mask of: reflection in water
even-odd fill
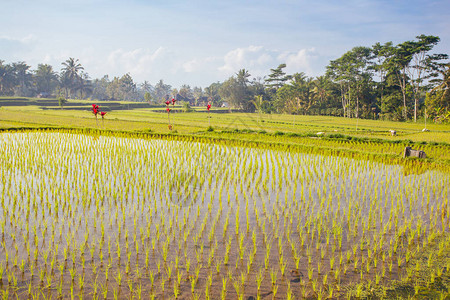
[[[130,298],[139,295],[171,298],[177,293],[182,299],[207,293],[214,299],[220,298],[235,299],[237,295],[254,296],[258,294],[257,281],[261,284],[260,295],[273,293],[272,278],[282,299],[290,291],[298,298],[303,296],[301,289],[293,284],[300,282],[299,274],[310,274],[328,290],[328,283],[324,283],[324,274],[338,279],[342,286],[362,280],[373,280],[381,270],[405,261],[410,248],[420,250],[436,230],[448,221],[448,206],[443,205],[449,198],[449,175],[416,167],[400,166],[337,157],[189,142],[133,139],[53,133],[0,134],[0,179],[2,247],[0,251],[0,268],[5,271],[0,284],[23,298],[28,298],[28,286],[33,294],[98,296]],[[305,284],[305,293],[312,297],[318,294],[311,284]],[[398,278],[402,268],[394,268],[390,276]]]

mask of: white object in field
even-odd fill
[[[315,135],[324,135],[326,133],[322,132],[319,132]]]
[[[431,131],[425,128],[421,131],[424,132],[428,132]]]
[[[389,131],[391,135],[392,136],[396,136],[397,134],[395,130],[389,130]]]
[[[405,147],[403,155],[403,158],[410,157],[426,158],[426,153],[423,151],[419,150],[415,150],[410,147]]]

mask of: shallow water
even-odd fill
[[[360,273],[369,280],[392,260],[396,267],[384,280],[397,278],[402,271],[395,265],[412,249],[419,249],[430,233],[442,228],[448,220],[449,175],[436,171],[405,176],[402,167],[346,158],[188,142],[134,139],[54,133],[2,133],[0,137],[0,179],[2,248],[0,252],[0,263],[4,271],[0,283],[3,290],[27,299],[29,292],[54,296],[61,295],[105,296],[137,297],[139,288],[145,297],[171,298],[178,285],[181,298],[191,298],[191,281],[198,276],[193,292],[204,299],[206,291],[213,299],[221,297],[224,278],[228,278],[225,298],[236,299],[236,286],[245,297],[258,295],[256,278],[259,271],[263,276],[259,295],[272,295],[271,271],[277,271],[277,299],[284,299],[289,288],[297,298],[302,296],[302,288],[311,297],[335,284],[333,279],[340,257],[351,253],[351,259],[340,266],[339,286],[361,280]],[[388,253],[395,245],[399,250],[382,265],[382,252]],[[322,284],[310,283],[306,275],[312,267],[313,278]],[[246,281],[241,288],[238,279],[243,273]],[[377,269],[372,261],[374,256],[379,260]],[[364,262],[363,266],[354,267],[355,261]],[[323,276],[328,275],[329,281],[323,285]],[[336,260],[332,271],[329,262]],[[285,263],[285,276],[280,275]],[[412,235],[413,244],[407,244]]]

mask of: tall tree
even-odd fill
[[[104,75],[101,79],[94,79],[92,82],[92,98],[100,100],[104,100],[108,98],[108,96],[107,89],[110,83],[109,77],[108,75]]]
[[[140,84],[140,88],[144,93],[146,92],[151,93],[153,89],[153,87],[148,81],[144,81],[144,82]]]
[[[198,103],[199,99],[204,96],[203,89],[200,87],[194,87],[192,90],[192,94],[196,102]]]
[[[152,94],[154,94],[154,89],[152,85],[147,81],[145,81],[140,84],[138,89],[137,92],[139,96],[139,100],[143,100],[148,103],[151,104]]]
[[[204,89],[205,94],[209,101],[215,106],[221,104],[221,98],[219,94],[219,91],[222,84],[219,82],[215,82],[217,83],[213,83]]]
[[[413,56],[414,52],[414,46],[411,41],[407,41],[396,46],[393,51],[393,54],[390,58],[388,63],[389,67],[389,71],[396,75],[397,83],[401,90],[403,101],[403,109],[402,114],[405,121],[408,117],[407,100],[407,89],[409,85],[408,68]]]
[[[4,60],[0,60],[0,95],[8,95],[12,94],[14,90],[15,82],[14,70],[11,65],[7,64],[4,64]]]
[[[353,83],[355,87],[356,109],[356,118],[360,117],[359,116],[360,100],[364,98],[363,91],[367,86],[371,80],[371,73],[369,72],[370,66],[370,61],[372,57],[371,49],[367,47],[355,47],[350,51],[350,55],[349,62],[350,71],[354,78]]]
[[[383,103],[384,92],[386,85],[386,76],[389,69],[388,62],[394,53],[394,48],[392,42],[387,42],[383,45],[378,42],[372,46],[372,52],[374,56],[374,63],[371,68],[379,79],[378,87],[380,94],[380,102]]]
[[[179,93],[182,97],[192,99],[193,97],[194,99],[192,90],[190,86],[191,85],[184,84],[179,88],[178,94]]]
[[[291,77],[284,72],[283,69],[286,68],[286,64],[284,63],[278,66],[278,67],[274,69],[270,69],[271,72],[265,80],[266,84],[266,87],[270,89],[275,89],[275,91],[284,85]]]
[[[440,41],[440,38],[436,36],[427,36],[422,34],[422,35],[416,37],[417,41],[410,42],[412,57],[411,62],[407,69],[407,72],[410,79],[414,98],[414,120],[416,123],[417,118],[419,99],[425,81],[433,77],[435,73],[433,73],[434,65],[438,64],[440,60],[447,59],[447,55],[443,54],[439,54],[429,55],[428,52],[432,50],[435,45]]]
[[[366,84],[371,78],[368,68],[371,57],[371,50],[366,47],[355,47],[350,51],[346,52],[343,56],[331,62],[327,67],[327,75],[340,85],[341,101],[345,117],[351,117],[351,108],[354,108],[354,116],[359,117],[359,105]]]
[[[345,67],[346,63],[345,57],[341,57],[337,59],[332,61],[331,60],[327,68],[326,75],[338,84],[340,93],[340,101],[342,106],[343,112],[343,117],[350,117],[350,96],[349,98],[350,86],[349,82],[350,80],[349,76],[347,73],[347,68]]]
[[[76,89],[80,94],[80,99],[84,99],[87,95],[93,92],[93,87],[90,79],[88,74],[84,72],[81,72],[80,75]]]
[[[71,57],[62,63],[63,67],[61,73],[61,80],[63,84],[63,85],[69,92],[69,97],[72,97],[72,95],[76,90],[80,80],[80,72],[85,68],[79,63],[79,59],[71,58]]]
[[[106,89],[106,92],[109,99],[115,100],[120,99],[121,95],[120,88],[120,78],[118,77],[114,77],[112,81],[110,81]]]
[[[31,67],[24,62],[16,62],[18,63],[13,63],[12,66],[15,75],[16,81],[16,85],[15,94],[18,96],[30,96],[30,89],[32,85],[32,74],[30,70]]]
[[[131,100],[135,101],[136,99],[136,85],[133,80],[133,79],[129,73],[127,73],[120,78],[119,83],[120,89],[119,87],[120,92],[120,96],[122,100]]]
[[[450,112],[450,62],[440,67],[438,71],[439,75],[443,77],[432,81],[435,86],[432,90],[427,93],[426,98],[426,105],[429,112],[433,115],[433,111],[436,113],[445,113]]]
[[[162,79],[155,85],[155,100],[158,101],[159,101],[166,98],[171,92],[171,85],[165,84]]]
[[[325,76],[318,76],[312,83],[314,96],[319,104],[320,105],[326,105],[327,103],[328,98],[330,97],[332,93],[331,88],[331,82],[329,78]]]
[[[306,76],[303,72],[294,74],[290,83],[285,85],[277,90],[276,97],[276,104],[278,108],[278,111],[287,113],[300,114],[307,114],[315,102],[316,101],[313,90],[314,89],[313,82],[313,78]]]
[[[39,64],[37,70],[35,70],[34,75],[34,79],[36,87],[37,92],[40,93],[46,93],[51,94],[52,92],[55,88],[58,82],[58,77],[52,66],[47,64]]]
[[[242,109],[248,111],[255,107],[253,105],[251,102],[253,96],[252,91],[249,86],[250,81],[249,80],[250,75],[247,69],[240,69],[237,73],[222,84],[219,90],[219,94],[223,100],[229,102],[230,106],[238,109]]]

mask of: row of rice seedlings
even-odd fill
[[[3,160],[0,165],[1,220],[0,282],[5,293],[28,297],[41,294],[49,296],[68,295],[106,297],[152,297],[243,298],[248,295],[260,296],[269,292],[276,298],[315,296],[319,298],[341,296],[347,284],[357,281],[376,280],[383,281],[399,277],[411,258],[411,251],[419,251],[448,229],[448,174],[434,172],[403,177],[399,167],[335,157],[328,157],[197,143],[103,137],[93,139],[89,136],[51,133],[22,133],[18,134],[2,134],[0,141]]]
[[[401,141],[399,140],[394,142],[380,141],[381,142],[367,140],[347,139],[338,139],[318,138],[312,139],[309,137],[296,137],[295,140],[300,143],[322,147],[338,149],[356,150],[369,151],[373,153],[386,153],[400,155],[403,153],[405,146],[410,146],[414,142],[409,143],[406,141]],[[428,157],[448,159],[449,158],[448,149],[449,149],[448,145],[443,144],[437,145],[431,142],[431,143],[414,144],[413,148],[425,151]],[[289,134],[277,136],[275,139],[282,143],[291,143],[293,138]]]

